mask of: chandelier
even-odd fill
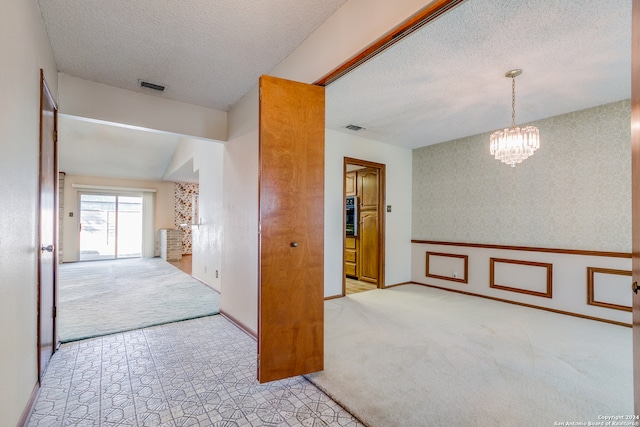
[[[512,123],[511,128],[507,128],[493,132],[490,137],[490,153],[496,159],[513,167],[529,157],[538,149],[540,144],[538,127],[532,126],[528,126],[521,128],[515,126],[515,78],[523,73],[521,69],[515,69],[507,72],[504,76],[512,78]]]

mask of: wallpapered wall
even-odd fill
[[[180,224],[192,224],[193,202],[193,195],[199,195],[199,184],[176,182],[174,187],[175,201],[175,220],[174,218],[175,227],[183,230],[183,254],[192,254],[192,228],[190,225],[186,227],[180,227]]]
[[[532,157],[513,168],[494,159],[489,153],[489,132],[413,150],[413,194],[412,239],[575,249],[631,252],[631,176],[630,101],[626,100],[540,120],[534,123],[540,129],[541,147]]]

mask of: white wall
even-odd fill
[[[64,193],[64,221],[61,225],[62,239],[64,249],[63,254],[63,262],[71,262],[78,261],[78,234],[80,215],[79,210],[79,198],[78,193],[85,190],[74,188],[72,184],[91,185],[109,187],[155,189],[154,234],[157,239],[157,230],[164,228],[174,229],[174,182],[139,180],[71,175],[66,175]],[[68,216],[71,211],[74,217]]]
[[[39,166],[39,134],[40,68],[44,69],[46,79],[53,94],[57,99],[57,76],[55,64],[36,0],[3,2],[0,18],[0,56],[2,64],[2,77],[0,81],[0,172],[0,217],[0,323],[0,335],[3,339],[0,354],[0,424],[10,426],[16,425],[37,381],[37,228],[38,222],[37,203]]]
[[[194,169],[199,171],[199,213],[200,225],[192,228],[192,275],[210,286],[217,291],[221,292],[221,283],[223,228],[223,162],[224,144],[212,141],[195,140],[194,145],[194,155],[193,159]]]
[[[392,205],[392,213],[386,213],[385,260],[385,272],[384,285],[391,285],[411,281],[411,207],[412,153],[410,149],[401,148],[337,131],[326,129],[325,192],[325,297],[342,294],[343,248],[344,231],[343,226],[343,162],[346,157],[386,164],[386,205]]]
[[[170,132],[190,136],[222,140],[226,139],[226,112],[170,100],[162,97],[131,91],[97,83],[60,73],[59,77],[60,91],[60,113],[75,116],[144,128]]]
[[[256,86],[229,111],[229,138],[225,145],[223,167],[224,236],[223,241],[221,311],[255,334],[257,330],[258,266],[258,87]]]

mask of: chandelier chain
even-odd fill
[[[512,76],[512,129],[515,128],[515,76]]]

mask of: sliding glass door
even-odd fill
[[[80,236],[79,241],[80,245],[79,260],[83,261],[122,258],[140,257],[142,250],[142,196],[80,193]]]

